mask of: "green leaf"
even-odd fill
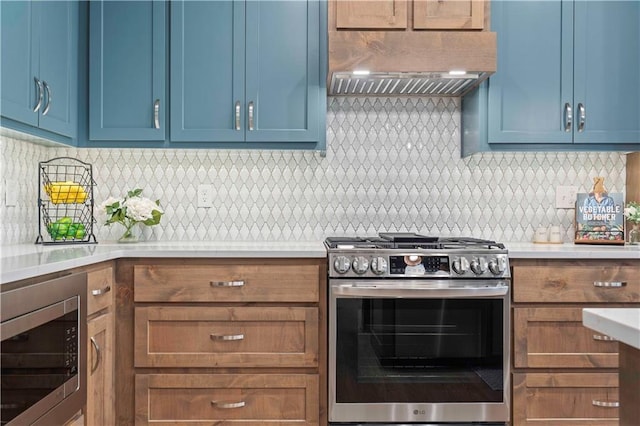
[[[138,188],[128,192],[127,197],[130,198],[140,196],[143,190]]]

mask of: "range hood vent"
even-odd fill
[[[478,83],[486,78],[488,74],[483,72],[467,73],[460,75],[451,74],[447,72],[438,73],[434,72],[394,72],[381,72],[362,75],[355,75],[350,72],[334,72],[331,76],[329,91],[331,95],[367,96],[371,95],[398,96],[461,96],[474,87]]]

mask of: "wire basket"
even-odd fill
[[[36,243],[45,245],[56,244],[97,243],[93,230],[94,219],[93,212],[94,206],[93,187],[95,183],[92,176],[92,165],[70,157],[60,157],[39,163],[39,177],[38,194],[39,216],[39,230]]]

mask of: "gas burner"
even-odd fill
[[[329,249],[395,249],[438,250],[467,249],[473,248],[486,249],[505,249],[504,244],[489,240],[466,237],[435,237],[425,236],[413,233],[380,233],[378,237],[329,237],[324,241]]]

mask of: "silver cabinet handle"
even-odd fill
[[[154,101],[153,111],[154,109],[154,128],[156,129],[160,129],[159,114],[160,102],[159,98]]]
[[[254,128],[254,105],[253,101],[250,101],[248,105],[248,130],[253,132]]]
[[[90,340],[96,352],[96,362],[92,365],[91,372],[92,373],[96,371],[101,362],[101,350],[94,338],[95,337],[91,337]]]
[[[571,132],[573,117],[571,105],[569,103],[565,103],[565,129],[564,127],[565,132]]]
[[[626,287],[627,283],[628,282],[600,282],[596,281],[593,283],[594,287],[603,288],[617,288]]]
[[[98,296],[103,295],[111,290],[111,288],[110,286],[106,286],[105,288],[92,290],[91,294],[94,296]]]
[[[35,77],[34,76],[34,80],[36,84],[36,86],[38,90],[38,100],[36,105],[33,110],[33,112],[37,112],[40,108],[42,104],[44,94],[43,89],[42,82]]]
[[[583,132],[585,127],[586,119],[586,111],[584,105],[581,103],[579,103],[578,106],[579,123],[578,124],[578,132]]]
[[[211,281],[210,284],[213,287],[241,287],[245,285],[245,281],[244,280],[241,280],[237,281]]]
[[[593,334],[593,340],[602,341],[612,342],[616,342],[618,340],[610,336],[606,335]]]
[[[244,340],[244,334],[229,335],[225,335],[212,333],[210,336],[211,340],[224,341],[233,341]]]
[[[211,401],[211,403],[215,408],[226,409],[241,408],[245,406],[247,404],[243,401],[241,401],[233,403],[226,403],[218,401]]]
[[[592,400],[592,405],[595,406],[609,408],[616,408],[620,407],[620,403],[617,401],[608,401]]]
[[[47,100],[46,105],[43,111],[42,112],[43,115],[46,115],[49,111],[51,105],[52,97],[52,93],[50,87],[46,82],[47,81],[43,81],[43,85],[47,93]]]
[[[236,101],[235,106],[235,130],[239,131],[241,128],[240,120],[241,106],[240,101]]]

